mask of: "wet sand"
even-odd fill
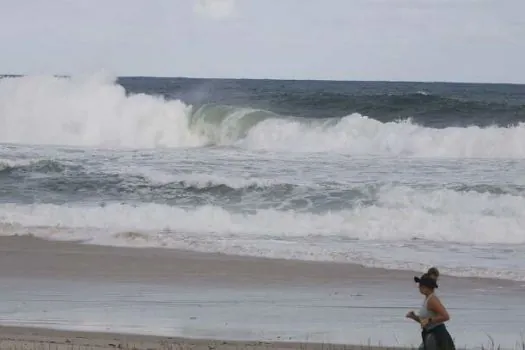
[[[257,258],[159,248],[140,248],[114,247],[80,244],[73,242],[48,241],[30,236],[0,237],[0,277],[50,278],[55,279],[92,279],[122,282],[150,282],[158,284],[191,281],[203,281],[224,284],[238,283],[247,284],[278,284],[282,285],[321,284],[354,285],[363,281],[380,284],[400,282],[411,287],[413,283],[413,276],[422,272],[390,270],[364,267],[356,264]],[[474,287],[498,286],[518,289],[521,283],[505,280],[478,278],[462,278],[441,276],[441,284],[456,288],[465,286]]]
[[[315,322],[321,322],[322,317],[309,323],[308,319],[321,312],[324,318],[323,328],[354,327],[340,330],[343,334],[349,330],[356,332],[373,331],[375,326],[405,329],[417,339],[417,325],[408,324],[403,318],[405,307],[419,302],[412,277],[419,272],[367,268],[353,264],[254,258],[156,248],[132,248],[99,246],[68,242],[48,241],[28,236],[0,237],[0,282],[4,282],[4,294],[17,301],[8,305],[29,302],[40,281],[69,283],[76,282],[107,285],[121,283],[142,286],[167,286],[168,299],[163,301],[176,302],[168,293],[177,290],[183,306],[168,306],[181,317],[187,299],[180,294],[202,292],[205,298],[223,298],[215,294],[219,289],[238,291],[248,299],[238,302],[242,310],[272,307],[271,317],[282,317],[281,321],[292,322],[305,314],[306,333],[317,331]],[[88,332],[53,330],[44,328],[0,327],[1,348],[31,348],[35,343],[46,348],[71,349],[71,344],[96,349],[114,348],[131,344],[135,348],[167,348],[166,342],[176,344],[176,348],[209,349],[282,349],[298,348],[307,349],[335,348],[326,344],[308,342],[308,347],[301,342],[303,337],[280,343],[279,337],[271,337],[271,342],[228,340],[228,334],[216,329],[215,333],[198,333],[190,338],[184,333],[178,338],[133,334],[118,334],[122,329],[115,329],[113,333],[98,333],[99,329]],[[498,307],[497,303],[512,303],[524,293],[523,283],[504,280],[442,276],[440,293],[456,306],[452,313],[457,323],[456,334],[464,340],[477,328],[476,322],[495,330],[491,325],[484,325],[490,313],[494,318],[498,312],[504,315],[509,310],[483,311],[484,307]],[[266,290],[258,300],[266,300],[263,306],[252,305],[246,290]],[[364,340],[352,341],[353,336],[349,335],[345,338],[346,348],[370,348]],[[200,310],[198,320],[214,317],[213,311],[197,306],[189,311]],[[21,289],[13,289],[12,280],[26,280],[29,284]],[[512,317],[525,317],[525,309],[506,305],[517,314]],[[3,324],[29,326],[35,324],[10,322],[9,314],[5,314]],[[134,303],[145,302],[140,293],[130,291]],[[249,328],[254,320],[245,314],[245,319],[236,320]],[[65,301],[60,286],[53,297]],[[481,335],[473,335],[475,343],[487,342]],[[82,318],[82,310],[63,313],[66,318],[73,312],[78,312],[74,316]],[[144,296],[148,303],[156,298],[152,294]],[[37,324],[47,327],[45,315]],[[282,328],[283,340],[287,340],[286,328]],[[312,308],[312,303],[322,303],[318,309]],[[511,328],[509,336],[520,335]],[[303,297],[296,303],[291,298]],[[276,292],[281,293],[271,301]],[[281,311],[279,304],[286,305]],[[189,321],[183,324],[195,324]]]

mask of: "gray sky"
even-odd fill
[[[224,77],[360,80],[417,80],[424,81],[525,82],[525,0],[45,0],[0,0],[0,73],[45,74],[88,74],[101,69],[116,75]]]

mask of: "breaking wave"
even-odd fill
[[[381,122],[356,113],[340,118],[315,119],[281,115],[264,110],[211,104],[199,106],[188,105],[179,100],[168,100],[163,97],[139,93],[130,94],[112,78],[98,75],[85,78],[64,78],[41,76],[0,78],[0,143],[55,145],[107,148],[164,148],[218,146],[232,146],[255,150],[270,150],[292,152],[339,152],[358,155],[369,155],[437,157],[472,157],[521,158],[525,156],[525,127],[523,123],[508,127],[488,126],[450,127],[438,129],[418,125],[409,118],[387,122]],[[417,100],[432,98],[418,93]]]

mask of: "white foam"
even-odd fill
[[[0,142],[12,143],[31,144],[142,148],[161,147],[200,146],[206,142],[197,136],[188,130],[188,115],[192,108],[177,100],[167,101],[162,98],[143,94],[138,94],[127,96],[124,88],[114,83],[114,79],[101,75],[84,78],[23,77],[19,78],[7,78],[0,80]]]
[[[28,166],[38,161],[39,160],[21,159],[1,159],[0,157],[0,171],[4,170],[5,169],[17,167],[22,166]]]
[[[219,186],[223,185],[235,189],[240,189],[252,186],[263,187],[267,187],[273,185],[280,184],[283,182],[274,179],[247,177],[245,178],[237,176],[228,175],[191,173],[176,174],[171,174],[153,169],[134,167],[136,168],[130,167],[125,170],[128,174],[131,172],[145,177],[154,184],[164,185],[176,182],[182,182],[187,186],[191,186],[199,189],[203,189],[212,186]]]
[[[482,194],[475,192],[460,193],[449,190],[422,192],[403,187],[383,190],[376,205],[323,213],[316,213],[262,209],[249,213],[234,213],[217,206],[204,206],[188,209],[158,204],[144,204],[132,205],[110,204],[103,206],[69,206],[46,204],[23,205],[13,204],[1,204],[0,223],[39,227],[97,228],[118,231],[127,230],[180,232],[204,235],[211,233],[222,235],[237,235],[241,237],[273,236],[278,237],[338,236],[364,240],[409,240],[418,239],[441,242],[525,244],[525,234],[522,229],[525,225],[525,198],[520,196]]]
[[[525,154],[525,124],[507,128],[493,127],[481,128],[476,126],[464,127],[450,127],[442,129],[436,129],[419,126],[413,123],[408,119],[401,121],[384,123],[364,117],[358,114],[352,114],[335,123],[317,123],[313,125],[306,124],[295,121],[270,119],[264,121],[252,128],[242,145],[256,149],[268,149],[275,150],[324,152],[329,151],[335,151],[360,155],[399,155],[425,157],[523,158]]]
[[[246,255],[298,259],[357,262],[370,266],[411,269],[431,263],[437,263],[455,274],[525,279],[525,271],[519,259],[519,249],[525,249],[525,211],[525,196],[480,194],[476,192],[461,193],[448,190],[418,191],[403,187],[381,189],[377,205],[322,213],[316,213],[262,209],[247,213],[231,212],[217,206],[203,206],[195,208],[172,207],[160,204],[112,204],[96,206],[36,204],[30,205],[0,204],[0,221],[2,234],[31,233],[50,239],[84,239],[97,244],[110,245],[158,246]],[[486,249],[492,243],[494,248]]]
[[[231,145],[260,150],[273,150],[291,152],[321,152],[334,151],[359,155],[399,155],[429,157],[472,157],[523,158],[525,154],[525,124],[506,128],[498,127],[478,127],[434,129],[415,125],[409,119],[397,122],[383,123],[357,114],[353,114],[339,120],[331,119],[325,122],[273,117],[269,113],[266,119],[250,128],[246,137],[242,131],[245,126],[241,119],[254,111],[250,109],[232,109],[232,116],[223,119],[220,125],[206,125],[206,120],[190,124],[193,108],[178,100],[167,101],[163,98],[144,94],[126,95],[125,90],[108,77],[100,75],[84,78],[25,77],[19,78],[5,78],[0,80],[0,142],[24,144],[54,144],[76,146],[144,148],[167,147],[198,147],[211,144]]]

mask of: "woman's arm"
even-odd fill
[[[407,313],[406,317],[415,321],[419,323],[421,322],[421,321],[420,317],[415,314],[414,311],[409,311],[411,312]]]

